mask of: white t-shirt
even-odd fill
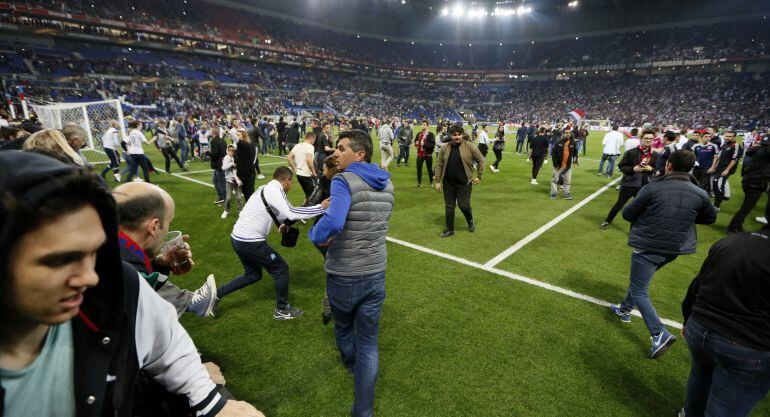
[[[487,132],[486,132],[482,130],[478,130],[477,134],[478,144],[489,144],[490,141]]]
[[[640,144],[640,140],[639,139],[635,137],[631,137],[625,141],[625,150],[627,151],[631,149],[637,148]]]
[[[603,148],[603,153],[609,155],[620,155],[620,149],[624,142],[624,135],[617,131],[611,131],[606,133],[604,137],[602,142]]]
[[[200,144],[204,145],[208,145],[209,141],[210,131],[199,130],[197,133],[198,140]]]
[[[314,146],[306,142],[302,142],[294,146],[289,154],[294,155],[294,157],[298,176],[308,177],[312,176],[312,172],[310,168],[307,163],[307,156],[310,156],[311,161],[313,160],[314,150]]]
[[[281,184],[276,180],[272,180],[265,185],[259,187],[249,199],[241,212],[230,237],[243,242],[254,242],[266,240],[274,223],[263,203],[260,194],[264,188],[264,197],[279,221],[307,219],[320,215],[324,212],[323,206],[319,205],[308,207],[294,207],[288,200]]]
[[[120,146],[119,139],[119,133],[117,129],[111,126],[102,136],[102,141],[103,147],[107,149],[118,150]]]
[[[146,139],[143,133],[136,129],[132,129],[128,136],[126,141],[127,145],[127,153],[135,155],[144,154],[144,151],[142,145]]]

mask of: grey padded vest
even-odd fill
[[[394,189],[390,180],[384,191],[378,191],[371,187],[359,175],[349,172],[338,174],[347,182],[351,193],[351,204],[342,233],[335,237],[328,248],[325,263],[325,269],[327,273],[343,276],[353,276],[368,275],[385,271],[387,263],[386,237],[389,219],[391,215],[394,202]]]

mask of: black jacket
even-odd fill
[[[223,159],[226,154],[226,150],[227,148],[225,140],[218,136],[215,137],[210,140],[210,155],[211,159],[210,164],[211,168],[217,170],[222,170],[222,163]]]
[[[286,139],[287,144],[295,144],[299,143],[300,136],[299,127],[297,123],[293,123],[287,130]]]
[[[743,184],[749,186],[755,186],[759,188],[766,186],[767,181],[770,181],[770,146],[755,146],[750,148],[746,149],[746,154],[750,159],[748,163],[743,165],[741,175]]]
[[[738,233],[725,237],[713,245],[698,274],[690,285],[687,295],[682,304],[682,311],[685,321],[692,317],[700,324],[733,341],[759,350],[770,351],[770,265],[767,261],[767,257],[770,252],[770,228],[766,228],[756,233]]]
[[[574,139],[570,139],[568,145],[566,144],[566,140],[560,138],[554,145],[551,153],[553,165],[556,168],[561,167],[563,159],[564,151],[564,147],[567,146],[569,147],[569,159],[566,165],[566,170],[570,170],[573,162],[578,163],[578,154],[576,145],[576,141]]]
[[[637,196],[623,211],[623,218],[631,223],[628,245],[635,248],[656,253],[674,255],[695,253],[697,240],[695,224],[711,224],[716,221],[717,212],[706,192],[698,186],[693,177],[687,173],[674,172],[658,178],[642,188]]]
[[[436,143],[435,136],[433,132],[428,131],[425,140],[423,144],[423,149],[426,153],[431,154],[434,152]],[[414,135],[414,142],[416,143],[422,133],[423,132],[419,131]]]
[[[655,171],[659,154],[651,150],[650,160],[645,163],[654,169],[648,172],[642,172],[638,173],[634,171],[634,167],[642,163],[642,158],[643,154],[638,147],[629,150],[624,153],[618,165],[618,169],[623,173],[621,184],[626,187],[641,187],[647,184]]]
[[[243,182],[249,180],[253,180],[256,176],[256,171],[254,162],[256,157],[256,149],[254,143],[255,142],[247,143],[243,141],[239,141],[236,147],[235,162],[238,178]]]

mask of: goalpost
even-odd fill
[[[58,103],[42,105],[32,104],[32,107],[43,127],[48,128],[59,129],[70,123],[74,123],[82,127],[87,133],[87,144],[81,151],[91,163],[109,161],[103,150],[102,136],[110,126],[110,120],[118,120],[120,127],[120,133],[123,138],[127,135],[121,101],[116,99],[101,101],[72,103]]]

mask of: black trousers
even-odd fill
[[[538,174],[544,162],[545,156],[533,156],[531,157],[532,165],[532,179],[537,179]]]
[[[517,153],[521,153],[523,151],[525,143],[524,140],[517,140],[516,145],[516,151]]]
[[[255,177],[246,177],[241,179],[242,183],[242,192],[246,202],[254,192]]]
[[[482,155],[483,155],[485,159],[488,153],[488,145],[486,144],[478,144],[478,148]]]
[[[472,188],[472,184],[463,185],[445,181],[442,182],[445,205],[446,228],[449,230],[454,230],[455,207],[459,206],[469,226],[473,221],[472,211],[470,203]]]
[[[434,173],[432,165],[432,155],[422,157],[418,156],[416,164],[417,174],[417,181],[418,185],[422,183],[423,163],[427,164],[427,169],[429,177],[429,181],[431,184],[433,183]]]
[[[761,184],[743,184],[742,186],[744,193],[744,200],[740,208],[733,217],[728,226],[728,231],[739,231],[743,230],[743,224],[747,216],[754,208],[759,201],[763,193],[767,192],[767,183],[765,183],[763,187]],[[765,210],[765,217],[770,220],[770,193],[768,196],[768,201]]]
[[[711,188],[714,192],[715,196],[715,201],[714,203],[715,207],[719,208],[724,199],[726,185],[730,176],[730,175],[723,177],[720,174],[722,171],[717,170],[717,172],[711,179],[712,184]]]
[[[275,280],[276,308],[281,309],[288,307],[289,275],[289,267],[283,258],[264,241],[254,242],[243,242],[231,238],[232,245],[244,268],[244,273],[236,277],[228,283],[217,289],[217,294],[220,299],[231,293],[261,280],[263,267]]]
[[[501,163],[502,157],[502,152],[504,151],[497,149],[493,148],[493,151],[496,159],[493,165],[495,168],[496,170],[499,166],[500,161]]]
[[[605,220],[607,223],[611,223],[620,211],[630,199],[636,197],[641,188],[637,187],[631,187],[621,186],[616,203],[614,205],[610,210]]]
[[[707,173],[708,168],[701,168],[695,167],[697,168],[693,168],[692,174],[698,183],[701,188],[708,191],[709,187],[709,176]]]
[[[185,167],[183,165],[176,154],[171,147],[167,148],[160,148],[161,151],[165,159],[165,169],[167,173],[171,173],[170,169],[171,165],[172,158],[178,165],[181,169]]]
[[[312,193],[314,189],[314,182],[312,178],[313,177],[309,177],[297,175],[296,177],[305,195],[305,198],[309,198]]]

